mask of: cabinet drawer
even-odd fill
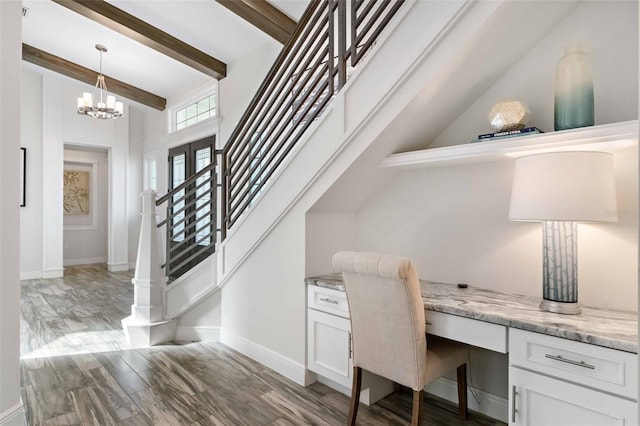
[[[625,352],[584,343],[512,328],[509,335],[510,357],[510,364],[570,381],[585,386],[619,395],[637,401],[637,355]]]
[[[509,415],[509,425],[522,426],[548,426],[552,425],[573,426],[629,426],[638,424],[637,404],[626,399],[531,372],[515,367],[509,367],[510,394]]]
[[[347,300],[345,292],[313,285],[307,285],[307,294],[308,298],[307,303],[308,308],[326,312],[346,318],[349,318],[349,312]]]
[[[427,333],[502,353],[507,353],[508,349],[507,342],[507,327],[500,325],[462,317],[450,314],[427,310],[425,310],[426,330]]]

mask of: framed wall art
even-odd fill
[[[90,189],[91,178],[90,171],[84,170],[77,170],[65,168],[63,180],[63,206],[65,215],[90,215],[91,196]]]

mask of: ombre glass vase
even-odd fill
[[[579,42],[565,47],[565,56],[558,62],[556,76],[554,112],[554,127],[556,131],[582,127],[594,125],[594,105],[593,82],[589,56],[582,48]]]

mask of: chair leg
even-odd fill
[[[463,419],[467,419],[468,417],[467,385],[467,378],[466,363],[457,368],[457,380],[458,390],[459,412],[459,416]]]
[[[414,389],[413,394],[413,402],[412,415],[411,426],[419,426],[421,420],[423,401],[423,390],[415,391]]]
[[[348,420],[347,424],[350,426],[354,426],[356,423],[356,419],[358,410],[361,387],[362,369],[359,367],[353,367],[353,373],[352,392]]]

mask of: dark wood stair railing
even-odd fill
[[[282,50],[222,150],[216,152],[220,157],[220,184],[217,177],[215,161],[156,201],[158,207],[167,201],[167,218],[157,225],[167,227],[167,253],[165,271],[168,277],[204,253],[213,253],[217,232],[221,232],[221,240],[225,239],[229,230],[248,209],[315,119],[319,117],[331,100],[347,81],[349,67],[353,68],[363,59],[405,0],[311,0],[291,37]],[[194,218],[203,207],[195,207],[202,194],[203,182],[201,178],[206,176],[209,184],[204,196],[208,196],[207,211],[212,224],[205,236],[202,229],[197,229],[199,220]],[[172,245],[170,241],[181,234],[198,235],[198,238],[185,238]],[[216,187],[221,187],[220,206],[216,205]],[[188,201],[184,206],[174,207],[184,201]],[[202,241],[209,243],[205,248]]]
[[[164,267],[166,275],[170,281],[182,275],[199,263],[214,253],[217,234],[217,213],[216,198],[217,192],[216,155],[213,155],[211,164],[207,165],[184,182],[156,200],[157,208],[167,202],[166,213],[166,218],[157,224],[158,228],[166,225],[166,254]]]
[[[314,120],[320,115],[330,101],[346,82],[348,77],[347,64],[354,67],[360,62],[375,42],[377,38],[403,4],[405,0],[312,0],[299,22],[296,30],[277,58],[222,151],[221,238],[225,238],[227,232],[247,210]],[[347,49],[347,33],[351,35]]]

